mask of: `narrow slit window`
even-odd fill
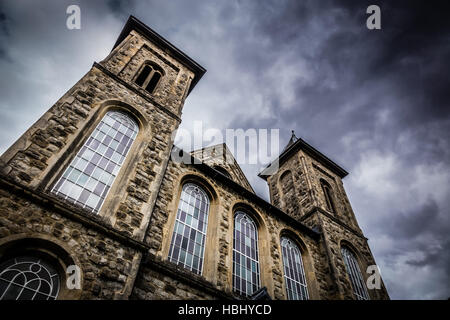
[[[235,215],[234,222],[233,255],[233,291],[234,291],[241,295],[247,296],[251,295],[260,288],[260,270],[258,248],[258,236],[256,224],[254,222],[246,213],[238,211]]]
[[[283,237],[281,240],[282,255],[284,268],[284,276],[288,300],[308,300],[308,294],[307,285],[304,268],[301,253],[297,245],[291,240],[289,238]]]
[[[323,180],[321,180],[322,189],[324,193],[326,204],[328,210],[333,213],[336,213],[335,205],[333,199],[331,188],[329,184]]]
[[[116,111],[108,111],[96,127],[53,188],[52,192],[70,202],[97,213],[104,201],[126,157],[128,152],[138,133],[138,127],[137,123],[124,113]]]
[[[369,300],[369,297],[365,283],[356,258],[353,252],[346,247],[342,247],[341,252],[343,257],[347,272],[351,281],[352,286],[354,294],[358,300]]]
[[[177,215],[172,236],[169,252],[169,261],[173,262],[197,274],[202,274],[207,227],[210,202],[209,198],[204,190],[195,184],[186,182],[183,186],[177,212]]]

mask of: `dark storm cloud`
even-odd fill
[[[256,26],[251,30],[267,45],[256,50],[236,50],[236,60],[244,70],[258,75],[271,117],[235,117],[231,122],[233,126],[246,128],[267,126],[285,128],[282,136],[285,142],[289,137],[289,128],[293,129],[352,172],[356,170],[367,176],[367,180],[350,177],[350,189],[355,184],[363,188],[368,184],[378,186],[380,194],[376,196],[360,190],[351,194],[353,201],[357,195],[355,210],[363,228],[374,241],[384,237],[390,240],[374,248],[376,258],[382,252],[395,261],[415,266],[418,273],[425,265],[442,273],[442,284],[427,296],[445,298],[449,293],[449,266],[448,235],[450,231],[448,212],[450,143],[449,139],[450,123],[450,78],[444,70],[450,60],[450,35],[446,9],[443,2],[393,1],[378,1],[382,11],[382,31],[371,31],[364,27],[367,16],[365,9],[373,2],[357,1],[285,1],[276,7],[274,2],[257,3],[252,9]],[[295,97],[289,106],[281,105],[283,99],[271,90],[276,84],[265,78],[262,69],[293,51],[306,68],[306,81],[301,81],[302,70],[293,78]],[[373,180],[384,174],[391,159],[392,167],[384,184]],[[396,299],[408,292],[395,285],[391,294]],[[361,206],[359,197],[382,203],[371,210],[368,200]],[[380,159],[372,165],[364,165],[365,158]],[[427,189],[427,180],[438,180],[433,189]],[[395,266],[392,276],[407,269]],[[385,184],[395,185],[391,194]],[[428,171],[431,176],[421,175],[421,170]],[[419,193],[414,200],[407,195]],[[443,175],[440,180],[435,177],[440,171]],[[388,202],[394,202],[396,207],[390,207]],[[410,297],[424,297],[422,293]],[[411,254],[414,258],[404,258]]]
[[[118,1],[13,1],[0,3],[0,133],[0,150],[3,151],[88,70],[94,61],[100,61],[107,55],[129,14],[133,14],[209,70],[186,101],[181,128],[192,130],[194,121],[202,119],[204,128],[217,128],[223,132],[227,128],[280,128],[281,150],[289,138],[291,129],[350,172],[344,182],[359,223],[368,238],[387,287],[392,298],[447,298],[450,294],[450,240],[450,219],[447,209],[450,205],[450,117],[449,112],[450,78],[447,71],[450,58],[449,10],[443,1],[333,1],[329,0],[217,1]],[[82,30],[73,31],[65,29],[66,7],[75,3],[81,6]],[[365,28],[368,4],[379,4],[382,12],[382,30],[371,31]],[[256,176],[260,166],[243,165],[243,169],[258,194],[268,199],[267,186]]]

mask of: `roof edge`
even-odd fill
[[[340,177],[341,179],[348,175],[348,172],[329,158],[312,146],[303,139],[299,138],[294,143],[281,153],[281,154],[277,159],[273,161],[262,171],[257,175],[261,178],[265,180],[271,175],[268,170],[278,159],[280,167],[294,152],[300,149],[304,150],[307,153],[312,157],[320,162]]]
[[[156,32],[141,21],[132,15],[130,15],[122,30],[117,39],[111,51],[113,51],[127,36],[133,29],[148,39],[163,47],[164,48],[169,50],[171,54],[175,56],[178,59],[185,65],[194,72],[195,75],[188,90],[188,94],[190,93],[205,73],[206,69],[192,59],[183,52],[168,41]]]

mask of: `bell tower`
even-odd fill
[[[119,230],[142,237],[159,185],[173,145],[172,137],[180,123],[184,101],[206,70],[147,26],[131,15],[109,54],[101,63],[94,62],[93,67],[0,157],[0,171],[5,177],[30,188],[53,196],[76,207],[96,214]]]
[[[366,281],[369,275],[365,272],[368,266],[376,264],[368,245],[367,240],[359,226],[345,191],[342,180],[349,173],[340,166],[302,139],[296,137],[293,130],[291,137],[288,143],[274,163],[258,175],[268,182],[271,203],[279,208],[292,217],[310,227],[322,233],[322,249],[327,258],[330,272],[330,283],[333,288],[331,298],[359,298],[355,288],[363,287],[361,283]],[[342,254],[343,250],[354,254],[360,273],[358,281],[353,278],[353,274],[347,273],[349,266]],[[389,297],[383,284],[380,289],[369,290],[362,298],[382,299]]]
[[[82,292],[83,299],[96,299],[128,298],[131,291],[142,254],[148,250],[143,241],[173,145],[173,137],[180,123],[184,101],[206,70],[154,31],[134,17],[130,16],[109,55],[101,63],[94,62],[90,70],[28,129],[0,158],[0,263],[20,258],[16,252],[29,251],[43,259],[56,270],[65,270],[68,265],[77,265],[82,275],[82,291],[63,291],[57,298],[74,298],[74,292]],[[62,283],[66,273],[58,272]]]

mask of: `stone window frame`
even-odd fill
[[[307,285],[306,275],[302,253],[301,249],[291,237],[285,236],[281,236],[280,239],[281,253],[284,277],[285,289],[286,295],[289,300],[309,300],[308,283]],[[286,273],[286,262],[292,262],[288,257],[289,261],[285,261],[285,257],[283,253],[283,242],[287,242],[286,241],[292,244],[292,246],[296,252],[294,254],[299,256],[300,264],[300,270],[296,270],[300,279],[299,280],[295,279],[292,275],[288,276]],[[305,292],[300,293],[303,299],[289,299],[289,295],[288,288],[287,284],[288,280],[301,287],[303,287]],[[298,292],[295,293],[298,294]]]
[[[233,244],[232,275],[233,279],[232,289],[234,293],[240,294],[239,291],[243,292],[242,288],[239,284],[240,290],[235,289],[234,281],[235,275],[234,269],[237,262],[234,257],[238,254],[244,257],[246,262],[249,259],[256,262],[256,270],[255,272],[256,276],[256,280],[245,281],[251,283],[256,287],[251,293],[247,293],[247,287],[245,290],[246,296],[250,296],[261,288],[261,263],[260,259],[261,253],[259,247],[259,239],[258,228],[256,223],[252,217],[244,210],[239,210],[239,209],[234,212],[233,223]],[[243,220],[248,220],[249,224],[253,225],[255,234],[256,236],[254,248],[250,245],[250,249],[255,249],[255,258],[243,251],[235,248],[236,237],[236,219],[241,215]],[[246,272],[251,271],[248,266],[244,266],[246,270]],[[240,276],[238,277],[242,280],[245,280]]]
[[[228,231],[228,241],[229,245],[228,252],[229,257],[227,286],[232,293],[237,294],[233,290],[233,250],[234,228],[234,218],[236,211],[243,211],[252,218],[256,225],[258,234],[260,277],[260,288],[266,287],[270,295],[273,296],[274,289],[272,272],[266,267],[271,265],[272,261],[270,247],[270,236],[267,227],[267,221],[264,219],[262,214],[252,205],[244,200],[238,199],[231,204],[228,216],[228,221],[230,221]]]
[[[145,60],[137,70],[132,78],[132,82],[147,93],[151,95],[154,95],[159,89],[162,85],[163,80],[165,77],[165,72],[163,68],[155,62],[150,60]],[[144,70],[146,66],[150,67],[152,69],[148,75],[146,77],[142,85],[140,85],[136,82],[139,77]],[[146,89],[148,85],[153,78],[153,77],[156,72],[160,73],[160,77],[158,80],[156,84],[151,92]]]
[[[97,126],[97,125],[108,111],[120,111],[127,114],[135,120],[139,127],[138,133],[105,199],[103,204],[98,213],[94,214],[86,210],[88,214],[102,217],[108,224],[114,224],[115,216],[116,211],[127,192],[123,185],[127,185],[132,178],[132,173],[135,168],[132,164],[137,162],[141,159],[148,136],[152,135],[150,125],[146,119],[138,109],[120,100],[111,99],[102,102],[97,105],[91,106],[95,111],[79,128],[75,134],[71,136],[67,142],[64,150],[59,153],[57,158],[43,179],[39,187],[41,189],[49,195],[64,202],[66,201],[50,192],[59,180],[65,170],[76,156],[78,152],[83,146]],[[74,207],[84,211],[84,209],[73,204]]]
[[[57,239],[50,236],[36,233],[28,234],[21,233],[0,239],[0,264],[12,258],[24,255],[31,255],[41,257],[49,262],[56,270],[59,276],[60,286],[58,295],[56,300],[79,300],[83,291],[84,281],[82,266],[77,258],[71,253],[71,249],[64,243]],[[67,289],[67,283],[68,267],[74,265],[80,267],[80,289]]]
[[[88,194],[85,200],[79,199],[74,199],[76,205],[85,208],[87,207],[87,200],[90,195],[94,194],[94,189],[89,191],[86,184],[89,180],[94,179],[93,174],[96,169],[101,169],[102,171],[96,180],[97,188],[101,183],[105,186],[98,195],[99,199],[90,211],[97,214],[104,203],[110,189],[114,183],[119,172],[128,156],[130,150],[139,132],[139,125],[129,113],[125,113],[121,111],[113,110],[108,110],[99,121],[85,142],[77,152],[75,158],[71,161],[53,187],[51,192],[61,196],[66,200],[69,196],[74,194],[60,191],[64,184],[63,177],[67,182],[69,174],[69,167],[73,167],[71,171],[81,171],[81,175],[87,176],[85,183],[79,185],[73,180],[66,183],[76,185],[82,190],[81,195]],[[128,138],[124,149],[125,153],[121,155],[122,152],[117,148],[119,144],[115,147],[109,144],[115,141],[113,136],[102,132],[100,132],[99,125],[103,125],[103,127],[109,127],[107,124],[108,117],[114,121],[114,126],[118,124],[116,136],[119,135],[121,140],[123,136]],[[99,144],[104,146],[103,138],[109,138],[108,146],[105,148],[105,152],[100,153],[97,147],[88,145],[89,141],[103,141]],[[91,160],[81,159],[88,151],[98,157],[98,163],[93,164]],[[98,165],[106,160],[107,164],[112,163],[115,169],[108,172],[106,166],[102,167]],[[78,167],[72,162],[78,157],[78,163],[85,163],[82,167]],[[98,178],[104,174],[111,176],[105,181]],[[100,139],[92,136],[96,129],[99,135],[103,135]],[[120,126],[126,126],[124,134],[118,131]],[[121,158],[115,159],[111,156],[117,153],[120,158],[120,154],[124,160],[120,161]],[[95,168],[89,173],[86,171],[89,165]],[[113,149],[109,157],[106,152]],[[132,131],[129,136],[125,133],[131,130]],[[84,149],[84,154],[80,153]],[[129,122],[127,127],[127,121]]]
[[[163,227],[161,243],[161,248],[157,254],[164,260],[173,263],[168,260],[172,235],[174,229],[179,202],[184,184],[188,183],[192,183],[201,187],[209,197],[210,203],[210,207],[208,215],[208,223],[206,231],[206,236],[204,249],[203,266],[202,274],[198,275],[187,269],[182,269],[194,275],[202,277],[211,282],[215,282],[217,277],[218,251],[210,248],[217,248],[218,243],[217,233],[215,228],[218,224],[218,210],[220,207],[218,192],[213,186],[213,183],[206,177],[195,171],[187,171],[178,178],[178,182],[174,179],[173,187],[177,189],[171,202],[167,207],[168,218]]]
[[[361,255],[360,251],[356,249],[356,247],[350,242],[346,240],[339,240],[339,251],[340,259],[342,260],[343,268],[346,280],[351,288],[351,294],[356,301],[359,298],[355,295],[353,283],[347,270],[347,266],[346,266],[344,258],[342,255],[342,248],[345,248],[352,253],[355,258],[358,267],[361,275],[361,277],[364,283],[366,292],[367,292],[368,298],[367,300],[371,300],[373,298],[370,291],[367,287],[367,280],[368,276],[365,271],[367,268],[367,264],[365,260]]]
[[[197,264],[201,267],[195,272],[193,270],[193,264],[189,265],[186,265],[185,269],[189,270],[197,274],[201,275],[203,272],[205,251],[207,238],[207,233],[211,200],[207,193],[201,186],[196,183],[190,182],[184,182],[181,189],[182,189],[181,194],[187,193],[185,189],[190,187],[197,188],[200,194],[206,199],[205,203],[206,207],[204,211],[199,213],[199,214],[203,213],[205,215],[204,226],[200,229],[197,227],[193,227],[191,223],[189,223],[181,217],[179,217],[179,211],[182,210],[180,206],[182,196],[178,202],[178,206],[175,221],[174,227],[172,231],[172,236],[171,238],[168,259],[171,263],[179,264],[179,256],[177,253],[176,258],[173,255],[176,242],[175,242],[175,237],[179,235],[184,236],[177,232],[175,227],[177,224],[182,225],[185,231],[187,226],[190,231],[188,237],[186,245],[187,246],[186,251],[192,242],[194,249],[196,248],[197,239],[190,238],[193,232],[195,232],[196,236],[200,235],[200,240],[203,236],[203,240],[200,244],[200,252],[199,256],[200,260]],[[187,214],[185,219],[188,219]],[[187,199],[182,199],[185,201]],[[200,204],[200,209],[202,206]],[[188,195],[191,197],[191,194]]]

